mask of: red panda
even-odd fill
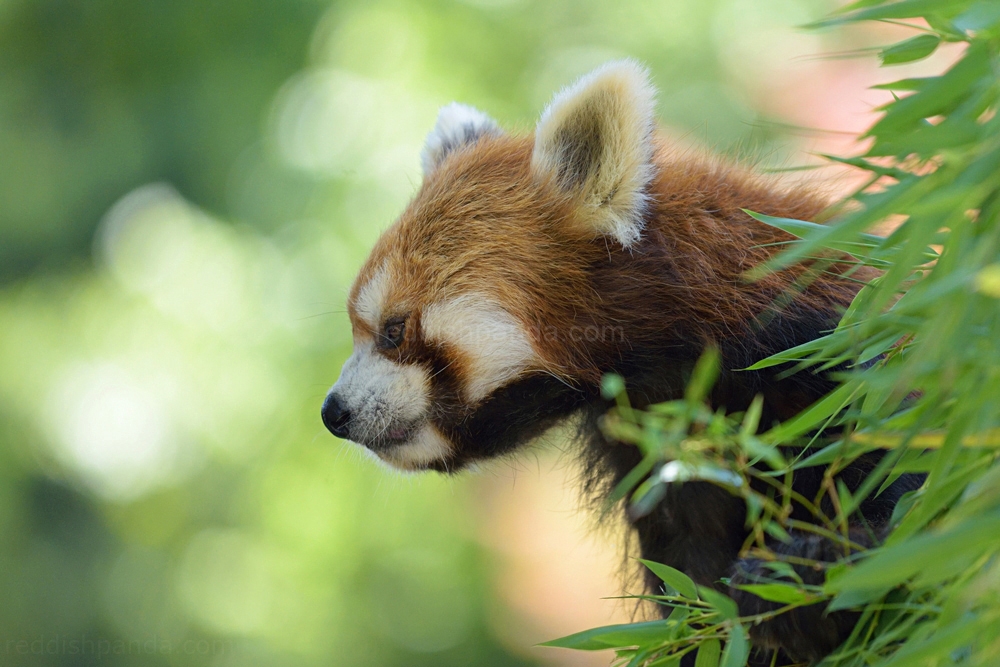
[[[831,379],[804,371],[785,378],[776,371],[736,372],[767,356],[815,338],[834,326],[856,293],[856,283],[837,275],[822,274],[791,301],[782,303],[803,269],[789,269],[750,283],[744,276],[791,237],[750,218],[742,209],[805,220],[815,219],[827,202],[805,188],[791,189],[721,159],[676,148],[656,129],[653,90],[646,69],[629,60],[606,64],[556,95],[531,136],[508,135],[485,113],[456,103],[443,108],[421,154],[424,180],[409,206],[376,243],[347,300],[355,348],[321,408],[324,424],[337,437],[353,440],[396,469],[452,472],[509,453],[567,419],[577,419],[585,464],[595,484],[615,485],[641,458],[634,447],[608,444],[596,424],[608,407],[599,390],[604,373],[621,374],[637,407],[680,397],[692,366],[709,344],[719,348],[724,368],[710,400],[732,412],[746,409],[756,394],[764,396],[764,424],[793,416],[832,388]],[[743,502],[709,483],[675,484],[654,512],[634,522],[642,556],[682,570],[700,584],[721,586],[720,579],[752,580],[760,564],[739,557],[747,532]],[[847,636],[855,620],[849,613],[825,615],[814,605],[752,628],[754,644],[802,661],[822,658]],[[905,481],[861,506],[866,522],[877,530],[886,524]],[[774,550],[831,561],[837,558],[834,546],[811,537],[795,536],[790,544],[776,544]],[[796,476],[796,489],[812,498],[823,478],[821,470]],[[758,613],[769,604],[732,587],[743,614]],[[866,459],[840,475],[854,489],[874,462]]]

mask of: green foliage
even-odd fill
[[[857,266],[878,269],[829,335],[757,363],[755,369],[794,361],[798,373],[844,368],[839,387],[801,414],[757,436],[753,415],[715,415],[702,402],[711,373],[696,372],[686,399],[635,412],[623,399],[606,420],[610,435],[639,445],[645,456],[641,474],[619,489],[634,515],[647,513],[664,494],[663,485],[695,478],[721,485],[746,500],[751,535],[744,550],[771,563],[776,580],[742,588],[782,606],[775,614],[817,602],[862,612],[851,639],[822,663],[829,667],[900,665],[996,665],[1000,658],[1000,465],[1000,212],[1000,4],[975,0],[861,0],[817,25],[847,24],[867,20],[926,19],[922,34],[881,50],[884,66],[925,58],[945,41],[967,44],[954,66],[937,76],[882,85],[898,94],[863,137],[871,142],[864,156],[834,159],[867,172],[867,182],[836,207],[829,225],[752,215],[797,237],[764,271],[808,260],[822,264],[847,255]],[[789,566],[767,549],[763,538],[809,529],[850,547],[845,527],[859,500],[904,472],[927,473],[927,483],[897,506],[893,532],[882,546],[827,569],[824,586],[803,586]],[[722,612],[724,605],[699,588],[699,595],[653,596],[654,601],[674,608],[659,634],[636,636],[618,648],[621,665],[668,665],[692,650],[705,651],[698,664],[715,664],[720,639],[725,642],[722,664],[744,664],[745,629],[761,618],[734,619]],[[828,465],[823,494],[838,510],[834,518],[815,512],[817,524],[811,527],[789,519],[790,479],[802,466]],[[853,495],[831,477],[862,453],[879,447],[891,452]],[[865,232],[891,217],[899,224],[886,238]],[[680,591],[678,573],[647,563],[674,590]],[[778,446],[803,446],[807,455],[784,462]],[[751,479],[771,481],[771,493],[759,495],[750,488]],[[840,427],[834,440],[808,435],[830,426]],[[823,499],[794,499],[813,508]],[[714,363],[711,352],[701,366]]]
[[[232,214],[231,168],[240,157],[245,167],[259,150],[246,151],[259,140],[261,113],[280,84],[303,65],[310,33],[322,12],[322,5],[311,0],[265,0],[251,4],[230,0],[206,4],[197,0],[169,2],[14,0],[0,3],[0,156],[0,202],[0,284],[40,267],[51,268],[89,251],[95,227],[108,208],[127,191],[150,181],[169,181],[194,202],[224,214]]]
[[[648,598],[673,609],[667,619],[596,628],[548,642],[544,646],[586,650],[614,649],[625,665],[677,665],[684,655],[696,651],[696,666],[701,667],[738,667],[745,663],[749,650],[749,643],[734,602],[714,589],[696,586],[685,574],[671,567],[646,561],[642,561],[651,571],[662,579],[669,593]],[[723,650],[721,641],[724,637],[727,641]]]

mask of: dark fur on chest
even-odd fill
[[[724,585],[723,577],[744,583],[754,580],[759,562],[739,558],[749,533],[744,502],[720,486],[704,482],[672,483],[655,510],[633,521],[642,557],[678,568],[702,585],[714,586],[735,597],[744,616],[772,609],[768,602]],[[837,386],[829,376],[803,371],[786,377],[782,367],[756,371],[739,370],[774,353],[815,338],[836,324],[836,313],[792,308],[771,317],[767,324],[721,344],[722,372],[709,400],[714,406],[732,412],[744,411],[757,394],[765,397],[761,429],[797,414]],[[831,651],[847,637],[858,616],[842,611],[825,617],[821,605],[808,606],[751,629],[751,636],[760,648],[780,650],[779,660],[816,661]],[[670,349],[675,356],[672,364],[652,363],[657,354],[639,350],[634,358],[624,357],[619,372],[629,380],[629,396],[636,408],[682,396],[686,378],[701,349],[674,345]],[[641,461],[637,447],[609,442],[599,429],[599,419],[609,406],[595,401],[589,407],[581,428],[589,490],[598,496],[606,494]],[[893,509],[904,492],[918,488],[924,477],[907,473],[881,493],[864,499],[851,521],[852,541],[871,547],[885,536]],[[792,542],[768,545],[777,553],[794,557],[833,561],[844,555],[842,548],[814,536],[793,532]],[[881,460],[883,452],[873,452],[860,457],[837,475],[852,492],[857,490]],[[808,499],[819,496],[826,470],[820,466],[795,471],[792,489]],[[822,584],[823,571],[812,569],[801,572],[806,583]],[[795,504],[792,518],[815,523],[818,518]],[[661,581],[647,572],[648,591],[658,592]],[[821,508],[830,518],[835,514],[828,502]],[[763,664],[771,664],[766,650],[758,656]]]

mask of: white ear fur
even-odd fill
[[[484,135],[498,135],[502,132],[496,121],[486,114],[472,107],[454,102],[440,109],[435,126],[427,136],[424,148],[421,154],[421,162],[425,177],[438,167],[448,153],[465,144],[474,142]]]
[[[593,236],[606,235],[615,238],[626,248],[637,243],[644,225],[644,215],[648,197],[647,187],[655,171],[652,166],[655,94],[646,68],[632,60],[619,60],[604,65],[557,94],[541,117],[536,129],[532,168],[537,178],[552,179],[560,189],[579,198],[578,221],[587,228],[579,231]]]

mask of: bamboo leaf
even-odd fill
[[[667,586],[686,598],[697,601],[698,597],[697,587],[693,581],[686,575],[682,572],[669,566],[651,561],[640,559],[640,562],[664,582]]]
[[[792,585],[781,583],[770,583],[766,584],[748,584],[739,586],[739,588],[768,601],[784,604],[800,605],[809,604],[815,601],[817,597]]]
[[[922,59],[932,54],[941,43],[941,39],[936,35],[924,34],[912,38],[883,49],[879,54],[883,65],[891,65],[911,62]]]
[[[947,567],[947,563],[954,553],[969,551],[977,553],[1000,546],[1000,512],[995,511],[984,516],[972,519],[950,530],[918,535],[892,547],[883,548],[857,566],[847,571],[841,576],[827,583],[824,589],[828,594],[840,594],[852,591],[878,591],[901,584],[920,572],[929,577]]]
[[[740,623],[734,621],[732,627],[728,641],[723,652],[720,667],[743,667],[746,665],[750,649],[749,640],[746,631]]]
[[[695,667],[719,667],[720,660],[722,649],[719,640],[711,639],[699,646],[695,663]]]
[[[540,646],[563,648],[591,651],[630,646],[640,646],[666,638],[669,628],[667,622],[662,620],[628,624],[621,624],[600,627],[569,635],[561,638],[541,643]]]
[[[790,442],[808,432],[821,427],[828,421],[834,418],[849,404],[864,392],[863,383],[859,380],[854,380],[843,384],[825,397],[791,419],[780,424],[761,436],[762,441],[778,444]]]
[[[944,7],[953,8],[952,12],[957,12],[971,4],[971,0],[964,0],[954,1],[945,4],[940,0],[903,0],[896,2],[882,2],[874,6],[865,6],[870,3],[852,5],[856,10],[813,23],[810,27],[826,27],[851,22],[922,17],[942,11]]]
[[[720,356],[717,348],[709,346],[701,356],[696,364],[685,394],[685,400],[692,404],[699,404],[703,402],[714,384],[720,370]]]
[[[722,615],[723,619],[734,621],[738,620],[739,612],[736,602],[729,597],[711,587],[703,586],[697,586],[698,592],[700,598],[709,604]]]

